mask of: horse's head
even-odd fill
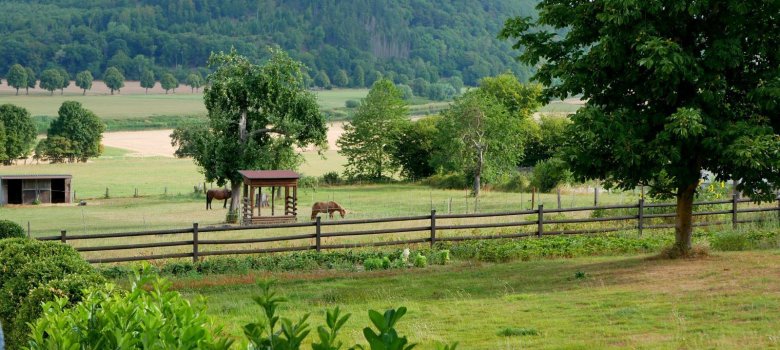
[[[342,218],[344,218],[346,213],[346,209],[345,211],[343,208],[338,210]]]

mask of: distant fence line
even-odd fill
[[[428,215],[322,222],[319,216],[315,221],[283,224],[200,228],[196,222],[191,227],[180,229],[76,235],[67,235],[67,231],[62,230],[59,236],[38,237],[39,240],[67,243],[77,240],[86,241],[96,241],[105,239],[191,234],[191,239],[162,242],[74,247],[80,252],[124,251],[138,249],[186,246],[191,247],[190,252],[88,259],[89,263],[107,263],[176,258],[192,258],[194,262],[205,256],[254,254],[314,250],[318,252],[322,250],[429,243],[432,247],[437,242],[530,237],[614,232],[635,229],[640,236],[644,230],[674,228],[674,224],[647,224],[650,218],[674,218],[676,213],[648,213],[647,208],[665,208],[676,207],[675,203],[646,203],[641,198],[637,204],[548,209],[540,204],[537,209],[521,211],[465,214],[437,214],[435,209]],[[751,199],[742,199],[735,196],[730,200],[697,202],[694,206],[731,204],[731,209],[693,212],[693,216],[731,215],[730,221],[694,222],[693,227],[724,225],[730,224],[735,228],[740,224],[764,221],[763,219],[739,219],[739,213],[777,212],[780,224],[780,196],[775,207],[762,207],[738,208],[738,203],[751,203]],[[253,230],[266,230],[313,227],[314,233],[267,237],[232,239],[199,239],[199,233]],[[427,232],[427,237],[414,239],[337,244],[322,244],[322,238],[366,236]],[[440,231],[452,230],[526,227],[535,226],[534,231],[509,234],[479,235],[445,237],[437,236]],[[636,210],[636,214],[619,216],[555,219],[545,218],[545,214],[568,213],[613,209]],[[291,247],[279,247],[255,249],[232,249],[209,251],[201,251],[200,247],[260,243],[286,242],[308,240],[308,244]],[[323,233],[323,226],[344,226],[401,222],[415,222],[424,221],[426,225],[366,230],[345,230]],[[436,220],[510,217],[536,215],[536,219],[507,222],[440,225]],[[555,230],[545,230],[545,225],[598,223],[636,220],[635,226]]]

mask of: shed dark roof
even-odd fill
[[[299,179],[300,175],[294,171],[288,170],[240,170],[239,172],[245,179],[254,180],[262,180],[285,179]]]
[[[16,180],[37,179],[69,179],[73,177],[71,175],[59,174],[39,175],[0,175],[0,179],[5,180]]]

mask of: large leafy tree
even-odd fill
[[[676,198],[676,247],[682,254],[691,250],[692,204],[703,170],[709,171],[718,180],[739,180],[738,189],[757,200],[772,198],[780,182],[780,52],[780,2],[755,0],[691,1],[682,0],[656,1],[584,1],[544,0],[538,6],[539,18],[515,18],[507,21],[501,36],[516,39],[515,47],[526,49],[520,58],[524,63],[539,66],[534,78],[547,86],[544,96],[547,100],[581,94],[587,103],[573,118],[569,142],[565,149],[566,159],[579,179],[603,179],[607,184],[628,190],[639,184],[650,186],[654,195]]]
[[[436,126],[440,118],[438,117],[427,117],[410,123],[404,123],[393,138],[392,156],[397,163],[401,166],[401,175],[406,178],[412,180],[425,178],[434,174],[436,170],[431,159],[431,155],[441,152],[437,139],[438,135],[438,130]]]
[[[238,210],[242,179],[237,170],[246,169],[296,169],[302,159],[295,149],[313,146],[320,149],[326,146],[326,129],[325,120],[318,107],[315,96],[306,90],[303,84],[302,65],[280,50],[272,49],[270,59],[262,65],[252,64],[249,60],[235,52],[214,54],[209,58],[209,64],[215,71],[207,77],[208,84],[204,91],[204,99],[209,118],[208,128],[202,127],[175,130],[172,135],[173,145],[178,147],[177,157],[191,157],[202,168],[208,181],[215,181],[221,186],[230,183],[232,191],[231,214]]]
[[[7,75],[7,79],[8,85],[16,89],[16,95],[18,95],[20,88],[27,88],[27,74],[25,68],[19,64],[14,64],[9,70]]]
[[[75,82],[76,86],[77,86],[83,90],[83,95],[85,95],[87,90],[91,90],[94,79],[90,71],[86,70],[77,74]]]
[[[110,67],[105,71],[103,79],[106,85],[110,90],[111,95],[113,95],[115,91],[119,91],[124,85],[125,78],[123,74],[115,67]]]
[[[179,86],[179,82],[178,81],[174,75],[170,73],[165,73],[160,80],[161,86],[165,91],[166,94],[168,94],[168,91],[172,89],[175,94],[175,89]]]
[[[6,143],[6,133],[4,124],[1,119],[0,122],[0,162],[5,162],[8,158],[7,156],[5,147]]]
[[[83,107],[80,102],[72,101],[64,101],[58,111],[58,118],[52,122],[48,131],[47,137],[53,139],[56,137],[61,137],[69,141],[68,145],[71,152],[71,160],[86,162],[88,158],[98,157],[102,152],[101,142],[102,138],[102,134],[105,130],[105,125],[93,112]],[[63,142],[51,142],[52,145],[61,145]]]
[[[478,196],[482,187],[483,177],[494,178],[499,174],[511,171],[522,156],[525,139],[524,125],[526,121],[514,115],[494,96],[481,88],[469,91],[456,99],[452,107],[445,111],[437,126],[440,132],[438,141],[442,151],[437,157],[443,170],[456,171],[461,172],[473,178],[473,195]]]
[[[144,88],[145,88],[145,93],[148,93],[148,89],[154,87],[156,83],[155,78],[153,71],[149,70],[144,70],[140,78],[140,86]]]
[[[29,155],[35,141],[36,133],[36,129],[28,111],[24,108],[9,104],[0,106],[0,120],[5,128],[5,143],[0,146],[4,147],[5,156],[4,164],[8,165],[15,159],[23,158]]]
[[[36,85],[37,80],[35,72],[32,68],[28,67],[24,67],[27,75],[27,84],[25,88],[26,89],[26,93],[28,96],[29,92],[29,89],[32,88],[34,89]]]
[[[203,80],[201,75],[196,72],[192,72],[194,73],[190,73],[187,77],[187,83],[191,88],[192,92],[199,89],[203,84]]]
[[[355,114],[353,120],[344,126],[344,133],[337,142],[340,148],[339,153],[347,158],[345,173],[350,178],[362,177],[376,179],[391,175],[398,170],[400,164],[392,157],[395,136],[405,123],[409,123],[407,116],[407,109],[400,90],[388,79],[380,79],[373,85],[366,98],[362,101]]]
[[[70,82],[71,77],[67,70],[63,68],[56,68],[59,73],[63,78],[61,85],[60,84],[59,88],[61,92],[61,95],[64,95],[64,89],[70,86],[71,80]]]
[[[43,71],[40,78],[40,87],[48,91],[53,95],[54,91],[60,88],[64,82],[64,77],[55,69],[50,68]]]

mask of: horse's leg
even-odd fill
[[[334,218],[333,211],[331,210],[328,211],[329,215],[329,218],[332,219]]]
[[[224,209],[226,208],[226,204],[229,197],[227,198],[225,198],[223,205],[223,209]]]
[[[211,200],[212,199],[207,196],[206,201],[206,210],[209,210],[210,208]]]
[[[315,221],[315,219],[317,215],[318,214],[316,210],[312,210],[311,217],[312,222],[314,219]]]

